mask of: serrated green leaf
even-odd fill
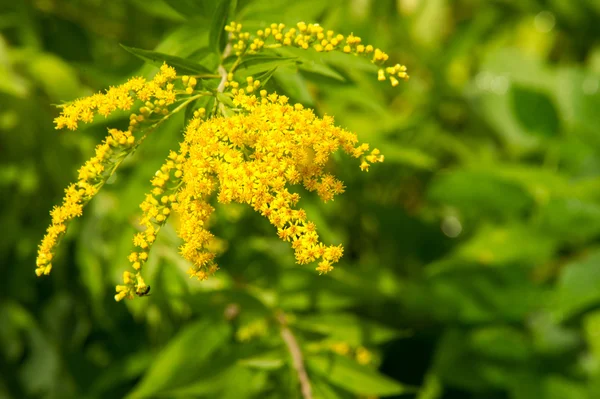
[[[176,69],[179,74],[201,74],[210,73],[212,72],[200,64],[183,58],[158,52],[130,47],[120,44],[127,51],[148,63],[160,67],[165,62]]]
[[[373,369],[363,366],[348,358],[334,354],[328,356],[322,355],[314,355],[307,358],[307,362],[308,366],[311,371],[320,375],[335,385],[352,393],[363,395],[373,395],[384,396],[399,395],[413,390],[396,381],[379,373]]]

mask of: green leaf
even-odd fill
[[[178,12],[178,13],[187,18],[199,16],[207,16],[207,10],[203,1],[193,0],[164,0],[169,6]]]
[[[310,315],[299,318],[293,327],[326,335],[332,340],[342,341],[354,346],[362,345],[370,343],[374,344],[386,342],[399,337],[403,333],[380,324],[376,322],[364,319],[349,313],[327,313],[329,314]]]
[[[584,331],[585,335],[590,351],[593,355],[597,364],[600,365],[600,311],[597,310],[587,314],[584,319]]]
[[[376,73],[379,68],[369,58],[353,54],[348,54],[336,51],[335,51],[324,54],[324,59],[326,63],[336,66],[338,68],[348,70],[357,70],[369,73]]]
[[[210,73],[212,72],[200,64],[183,58],[149,50],[140,49],[126,46],[122,44],[120,45],[127,51],[148,63],[160,67],[165,62],[176,69],[178,74],[192,74],[190,75]]]
[[[492,126],[509,150],[517,154],[529,151],[540,145],[540,141],[544,136],[533,134],[515,113],[514,94],[510,86],[515,85],[536,92],[549,93],[552,85],[556,80],[555,74],[537,60],[527,56],[515,49],[504,49],[490,52],[485,58],[479,75],[473,85],[471,95],[477,103],[476,111]],[[527,99],[523,98],[530,109],[534,108]],[[541,124],[538,120],[536,123]],[[533,123],[529,121],[525,123]]]
[[[443,392],[443,387],[442,383],[437,375],[432,373],[425,374],[425,379],[422,387],[420,388],[419,393],[416,399],[438,399],[442,396]]]
[[[547,234],[551,234],[558,238],[568,242],[579,243],[598,235],[600,232],[600,205],[596,203],[588,201],[582,201],[576,198],[553,198],[540,209],[537,221],[540,228]]]
[[[523,369],[517,364],[509,363],[508,367],[497,361],[480,355],[471,349],[469,340],[460,329],[448,329],[438,343],[439,347],[437,348],[434,368],[441,381],[452,386],[457,386],[470,391],[484,391],[493,387],[504,386],[515,379]]]
[[[551,399],[588,399],[595,396],[589,394],[586,384],[574,379],[570,379],[559,375],[549,375],[543,382],[545,393],[544,398]]]
[[[242,77],[253,76],[259,74],[268,72],[282,66],[294,64],[297,58],[293,57],[283,57],[271,55],[258,55],[251,55],[243,58],[243,60],[239,65],[237,71]]]
[[[139,352],[120,359],[112,366],[107,368],[97,375],[93,383],[87,389],[87,393],[92,397],[101,397],[106,396],[106,391],[117,385],[128,381],[132,381],[140,377],[143,373],[152,363],[154,359],[151,353],[147,352]]]
[[[185,21],[181,13],[175,11],[173,7],[165,0],[129,0],[133,5],[141,10],[145,13],[161,18],[176,21]]]
[[[555,301],[555,313],[558,318],[563,320],[583,311],[590,306],[598,304],[600,300],[600,258],[600,250],[596,250],[584,258],[571,262],[563,267],[558,283]]]
[[[202,376],[189,384],[184,384],[176,386],[169,390],[164,392],[165,396],[182,398],[197,397],[201,397],[201,395],[208,395],[208,397],[219,397],[219,392],[223,390],[240,371],[245,371],[242,367],[234,365],[235,363],[220,362],[219,364],[213,365],[206,365],[199,370],[202,374]]]
[[[198,377],[188,383],[179,384],[162,393],[165,396],[182,398],[199,397],[203,397],[207,396],[211,398],[215,397],[222,398],[221,392],[225,389],[239,376],[253,371],[236,364],[237,354],[231,353],[213,360],[209,363],[207,363],[200,367],[198,371]]]
[[[354,396],[343,391],[338,388],[331,385],[330,383],[320,376],[315,375],[310,377],[313,391],[314,397],[318,399],[346,399],[355,398]]]
[[[260,81],[263,86],[269,81],[274,74],[277,69],[277,67],[274,68],[261,74],[255,75],[255,79]]]
[[[187,381],[194,380],[202,376],[197,374],[201,366],[205,365],[210,356],[221,347],[227,343],[230,338],[230,329],[229,325],[211,320],[202,320],[189,325],[170,341],[167,347],[162,350],[155,359],[151,367],[132,393],[127,397],[132,398],[154,397],[159,392],[182,385]]]
[[[50,54],[37,54],[28,60],[27,66],[31,75],[46,92],[52,101],[58,102],[72,99],[80,95],[80,83],[76,77],[77,75],[71,66],[60,58]],[[15,82],[19,81],[18,77]],[[3,81],[7,79],[0,79]]]
[[[193,113],[196,109],[196,106],[198,102],[198,98],[188,104],[185,108],[184,113],[184,126],[187,126],[188,122],[193,118]]]
[[[361,365],[348,358],[334,354],[329,355],[314,355],[307,357],[307,363],[310,371],[318,374],[335,385],[352,393],[362,395],[370,395],[385,396],[398,395],[411,392],[411,389],[396,381],[388,377],[383,375],[372,369]]]
[[[275,352],[266,353],[262,355],[243,359],[239,360],[238,364],[249,368],[265,370],[275,370],[283,367],[284,361],[282,357],[282,353],[278,351],[273,351]]]
[[[274,76],[277,86],[282,89],[282,91],[292,98],[294,101],[302,103],[309,106],[313,106],[315,101],[307,86],[305,79],[301,75],[297,73],[295,66],[288,65],[286,66],[280,67],[275,71]]]
[[[227,384],[218,397],[221,399],[240,399],[262,397],[264,395],[257,395],[264,387],[267,381],[266,377],[266,373],[245,368],[238,368],[234,374],[233,373]]]
[[[154,50],[160,52],[179,56],[187,59],[191,59],[195,61],[200,61],[200,58],[196,56],[196,52],[201,52],[203,49],[208,48],[208,26],[196,23],[189,23],[178,27],[168,34],[158,43]]]
[[[396,142],[387,141],[379,146],[385,149],[385,160],[412,167],[417,169],[432,170],[437,166],[437,159],[431,156],[417,148],[412,148],[400,145]]]
[[[542,92],[525,86],[517,85],[513,85],[510,91],[514,114],[525,130],[531,134],[549,137],[557,135],[559,127],[559,121],[557,111],[549,96]]]
[[[231,97],[223,93],[217,93],[217,100],[222,103],[230,107],[234,107],[234,104]]]
[[[539,310],[535,313],[529,313],[528,328],[532,344],[536,354],[555,356],[566,354],[578,347],[581,343],[581,337],[580,332],[566,325],[562,324],[561,320],[550,312],[540,311]],[[552,301],[539,301],[539,303],[548,303],[551,305]]]
[[[415,16],[412,26],[412,35],[422,48],[433,48],[440,45],[445,32],[443,27],[447,26],[451,17],[451,7],[446,0],[431,0],[422,4]]]
[[[600,91],[594,89],[595,85],[598,85],[598,76],[578,68],[566,67],[558,69],[556,78],[554,81],[556,84],[554,97],[558,106],[565,125],[569,125],[579,129],[585,129],[597,136],[597,128],[600,123],[600,115],[597,111],[600,105]]]
[[[220,54],[225,45],[227,35],[224,29],[227,23],[229,17],[230,9],[236,6],[232,7],[233,0],[220,0],[216,8],[211,21],[212,21],[209,32],[209,47],[215,52]]]
[[[429,199],[435,202],[439,202],[445,205],[456,207],[462,211],[465,216],[478,220],[494,218],[506,219],[518,214],[529,208],[534,203],[525,189],[516,182],[511,181],[507,178],[502,178],[485,169],[472,170],[456,170],[449,173],[440,173],[429,186],[428,193]],[[497,195],[501,192],[502,196]]]
[[[459,247],[455,253],[458,259],[468,262],[480,263],[484,265],[497,266],[504,265],[514,262],[525,266],[539,264],[544,262],[551,258],[555,245],[555,240],[544,235],[526,225],[517,224],[505,226],[482,226],[473,237]]]
[[[343,76],[336,71],[330,67],[324,64],[311,61],[307,61],[309,62],[304,62],[299,64],[299,69],[303,71],[330,78],[341,82],[345,82],[347,80]]]
[[[481,327],[472,331],[469,337],[471,346],[473,350],[487,357],[492,358],[501,359],[507,361],[518,362],[528,360],[532,355],[531,345],[528,338],[521,330],[507,325],[503,326]]]

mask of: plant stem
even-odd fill
[[[280,311],[277,315],[277,319],[280,325],[280,330],[281,336],[287,347],[292,358],[293,366],[297,374],[301,389],[303,399],[313,399],[312,388],[304,364],[302,352],[296,339],[292,332],[287,325],[287,321],[284,313]]]

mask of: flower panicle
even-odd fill
[[[139,100],[145,103],[140,109],[140,114],[130,119],[130,130],[134,129],[136,125],[152,115],[164,115],[169,112],[165,107],[172,104],[176,101],[176,93],[173,81],[177,77],[175,69],[164,63],[152,80],[148,81],[142,77],[133,77],[123,84],[109,88],[106,92],[92,95],[61,106],[61,113],[54,121],[56,129],[63,129],[76,130],[81,122],[89,123],[93,121],[95,115],[99,114],[106,117],[117,110],[129,111],[133,106],[135,101]]]
[[[125,271],[123,277],[123,285],[118,285],[115,300],[119,301],[125,298],[132,299],[134,295],[143,296],[149,290],[142,277],[142,270],[149,257],[149,252],[156,239],[159,232],[173,211],[177,209],[179,205],[176,193],[181,181],[184,156],[172,150],[165,162],[155,174],[151,181],[153,188],[146,196],[140,207],[143,213],[140,223],[143,230],[133,236],[133,243],[136,248],[128,257],[134,272]]]
[[[307,213],[301,208],[295,208],[301,195],[289,191],[288,186],[303,185],[308,191],[314,191],[325,201],[333,200],[334,196],[344,192],[344,183],[324,171],[331,155],[340,148],[355,158],[363,157],[363,165],[384,161],[377,148],[365,156],[369,148],[368,144],[359,144],[356,135],[334,125],[332,116],[320,118],[300,104],[290,105],[287,97],[261,91],[258,96],[247,94],[245,89],[232,89],[233,101],[239,112],[227,118],[217,117],[206,120],[195,118],[187,126],[181,153],[186,156],[183,166],[183,183],[178,193],[180,221],[179,234],[185,243],[180,248],[182,256],[191,262],[190,275],[204,280],[218,269],[214,261],[214,254],[205,249],[213,236],[207,229],[207,221],[214,209],[207,203],[214,193],[219,203],[246,203],[267,219],[275,227],[279,238],[291,243],[298,264],[318,263],[316,270],[320,273],[328,273],[343,255],[343,246],[327,246],[320,242],[315,224],[307,219]]]
[[[79,121],[91,122],[95,114],[108,115],[117,109],[128,110],[132,107],[134,99],[131,95],[132,91],[137,99],[146,101],[139,109],[139,113],[131,113],[129,117],[129,127],[125,130],[110,128],[106,137],[95,149],[95,155],[78,170],[78,180],[67,188],[61,205],[55,207],[51,212],[52,221],[38,248],[36,263],[36,274],[40,276],[49,274],[52,268],[52,261],[56,247],[66,231],[69,222],[82,214],[83,207],[94,197],[127,156],[131,154],[144,138],[136,139],[135,133],[148,127],[152,115],[158,115],[162,118],[169,113],[167,107],[175,101],[175,93],[172,81],[176,78],[176,70],[164,63],[158,72],[150,82],[138,77],[133,78],[124,84],[110,89],[105,93],[96,94],[61,106],[61,115],[55,119],[56,129],[67,127],[72,130],[77,129]]]
[[[406,66],[399,64],[389,67],[383,66],[389,58],[388,54],[370,44],[362,44],[362,38],[353,34],[345,36],[332,30],[326,30],[318,24],[307,24],[303,22],[298,22],[295,27],[287,27],[281,23],[273,23],[268,26],[253,33],[242,30],[242,23],[232,22],[224,28],[229,34],[229,39],[236,56],[242,56],[246,54],[255,54],[266,48],[289,47],[294,47],[306,50],[311,48],[318,52],[340,51],[344,53],[370,57],[374,64],[381,66],[378,72],[378,81],[389,80],[392,86],[397,86],[400,80],[409,80]]]
[[[90,159],[79,169],[77,182],[73,183],[66,188],[62,204],[53,208],[51,212],[51,223],[39,247],[36,262],[36,274],[40,276],[49,274],[52,268],[52,261],[55,249],[61,238],[65,233],[69,222],[76,217],[81,216],[84,206],[94,197],[122,160],[132,149],[135,144],[135,139],[131,132],[114,129],[109,129],[109,133],[102,143],[96,147],[94,156]]]
[[[363,46],[361,38],[353,35],[346,36],[325,30],[316,24],[299,23],[296,28],[287,29],[280,23],[252,34],[242,31],[241,25],[233,22],[226,27],[238,59],[232,68],[222,74],[218,92],[228,87],[228,100],[219,116],[202,108],[195,111],[186,128],[179,152],[172,151],[151,180],[152,188],[141,204],[140,230],[133,238],[134,249],[128,257],[133,270],[123,272],[123,283],[116,287],[115,301],[147,295],[150,289],[141,275],[160,231],[173,211],[179,215],[178,233],[183,242],[178,251],[190,264],[188,275],[204,281],[219,269],[213,249],[215,239],[209,228],[211,215],[216,210],[210,205],[213,199],[223,204],[234,202],[248,205],[272,223],[278,237],[292,246],[297,264],[316,263],[319,274],[329,273],[344,254],[342,245],[326,245],[320,240],[315,223],[309,220],[306,211],[297,206],[301,197],[291,186],[301,186],[328,202],[345,191],[344,183],[327,171],[332,155],[340,149],[360,161],[360,169],[367,172],[372,164],[384,161],[384,157],[377,148],[371,150],[367,143],[359,143],[357,135],[335,125],[333,117],[327,115],[320,117],[300,104],[290,104],[288,97],[261,90],[261,82],[249,76],[244,86],[233,80],[233,71],[243,55],[281,46],[291,46],[325,52],[337,50],[351,54],[371,56],[374,63],[381,66],[379,80],[389,79],[394,87],[400,79],[408,79],[405,66],[384,67],[389,55],[370,45]],[[50,273],[55,249],[72,219],[81,215],[83,208],[97,193],[126,157],[136,149],[153,127],[207,92],[193,96],[198,81],[194,76],[178,76],[173,68],[164,64],[152,80],[136,77],[106,91],[61,106],[61,114],[55,120],[56,128],[78,129],[80,122],[90,123],[97,114],[107,116],[117,110],[131,110],[137,100],[143,103],[129,118],[127,130],[112,129],[91,158],[78,170],[78,180],[67,188],[62,203],[51,211],[52,221],[38,249],[35,272],[38,276]],[[170,111],[169,106],[178,101],[178,96],[188,96],[187,100]],[[141,130],[146,134],[138,138],[135,134]]]

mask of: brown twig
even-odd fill
[[[287,347],[292,359],[294,368],[298,376],[299,381],[303,398],[304,399],[312,399],[313,397],[311,385],[304,364],[302,352],[296,339],[292,332],[287,325],[287,321],[283,312],[279,312],[277,317],[280,327],[281,336]]]

